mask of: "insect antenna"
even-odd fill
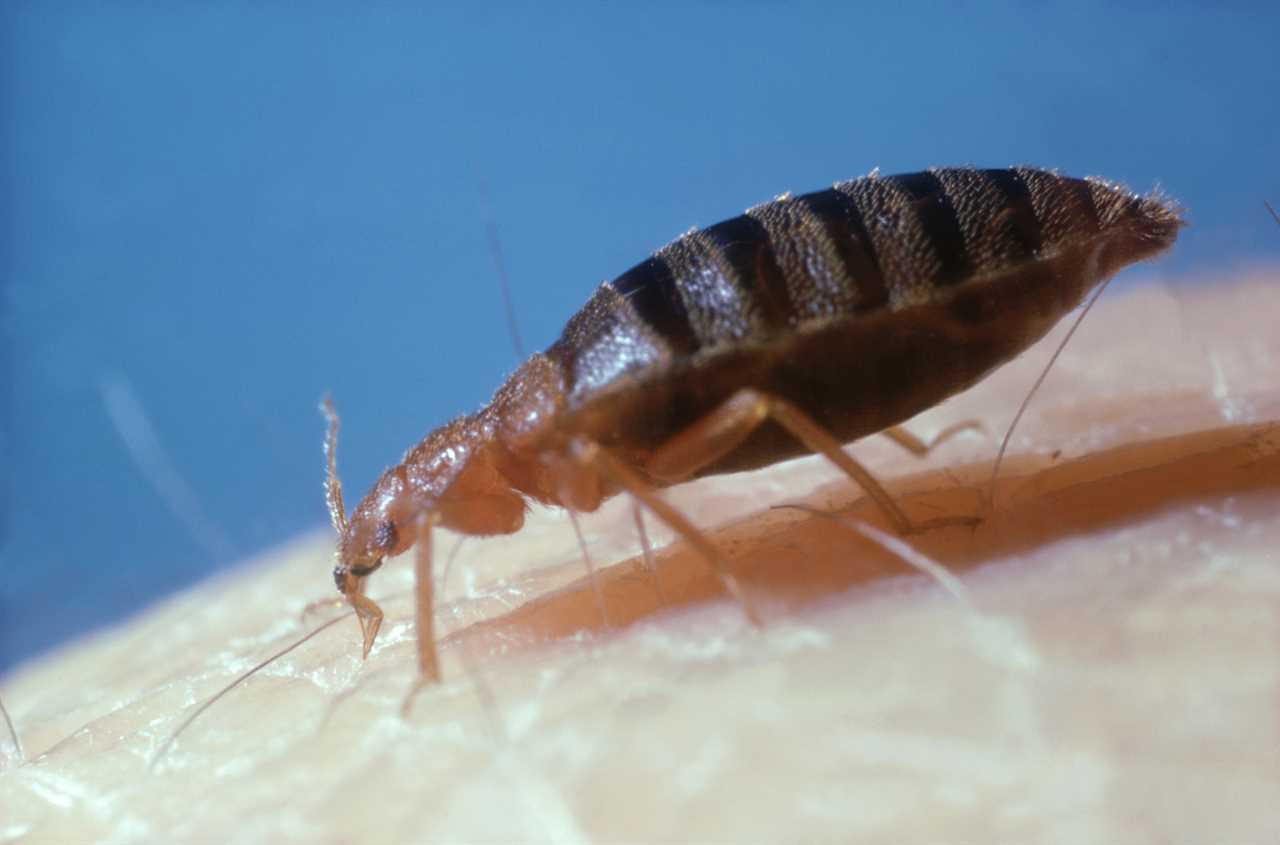
[[[1280,213],[1277,213],[1276,209],[1271,205],[1269,201],[1264,200],[1264,204],[1274,219],[1276,220],[1277,224],[1280,224]]]
[[[10,716],[2,701],[0,701],[0,713],[3,717],[8,729],[12,743],[17,755],[17,759],[20,763],[25,759],[25,755],[18,733]]]
[[[326,393],[322,399],[320,409],[326,419],[327,425],[324,447],[327,469],[325,486],[326,502],[332,524],[340,536],[345,534],[347,527],[346,513],[343,500],[342,487],[337,471],[336,460],[336,452],[340,421],[330,395]]]
[[[354,612],[349,612],[324,623],[293,643],[260,662],[230,682],[202,704],[181,723],[158,749],[148,765],[148,770],[154,771],[158,763],[193,722],[229,692],[252,676],[272,663],[288,654],[328,628],[354,615]]]
[[[1102,282],[1094,292],[1055,350],[1051,357],[1022,401],[1002,441],[993,466],[988,485],[984,510],[988,516],[994,509],[995,492],[1000,468],[1015,429],[1034,396],[1072,337],[1110,282],[1109,278]]]

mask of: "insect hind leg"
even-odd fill
[[[920,522],[910,519],[875,477],[857,461],[847,454],[838,440],[806,413],[789,401],[751,388],[745,388],[737,392],[716,409],[670,440],[654,453],[645,468],[654,477],[673,482],[685,479],[733,451],[767,420],[776,422],[814,453],[822,454],[851,480],[865,491],[899,534],[907,535],[942,526],[976,524],[978,519],[970,517],[948,517]],[[889,437],[910,450],[928,451],[940,438],[929,445],[900,429],[890,429]],[[947,430],[942,434],[949,437],[955,430]]]
[[[985,426],[977,419],[960,421],[945,428],[928,441],[924,441],[916,435],[899,426],[892,426],[880,432],[884,436],[915,456],[922,457],[960,433],[967,431],[985,432]]]

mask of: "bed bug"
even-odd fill
[[[702,476],[754,469],[805,453],[822,453],[865,491],[901,535],[929,526],[912,520],[842,445],[874,432],[886,432],[905,445],[920,446],[896,424],[970,386],[1041,337],[1103,280],[1131,263],[1170,248],[1182,224],[1178,210],[1159,195],[1140,196],[1104,180],[1071,178],[1029,167],[988,170],[963,167],[889,176],[873,174],[801,196],[784,195],[733,218],[681,236],[624,274],[600,286],[548,349],[527,359],[483,408],[434,430],[385,472],[347,518],[335,463],[339,418],[326,399],[326,501],[338,538],[334,582],[359,619],[367,658],[384,614],[365,594],[366,580],[386,559],[414,547],[419,670],[424,681],[440,679],[434,636],[431,532],[438,526],[468,535],[499,535],[520,530],[529,501],[590,513],[610,496],[627,492],[692,546],[757,623],[750,601],[712,542],[658,493],[660,488]]]

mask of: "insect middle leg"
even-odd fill
[[[762,625],[761,619],[736,576],[731,572],[716,546],[678,510],[665,501],[656,489],[625,463],[597,444],[582,438],[576,438],[569,444],[569,455],[581,468],[610,479],[618,486],[632,495],[694,548],[709,564],[728,592],[741,604],[748,619],[754,626]]]
[[[638,500],[632,499],[632,513],[633,519],[641,545],[642,555],[646,570],[653,582],[660,605],[665,606],[667,601],[643,519],[642,509]]]
[[[899,534],[906,535],[942,525],[972,524],[969,518],[946,518],[918,523],[910,519],[869,471],[845,452],[841,443],[808,415],[789,401],[748,387],[737,392],[716,409],[662,446],[651,457],[645,468],[652,476],[672,483],[689,478],[702,468],[725,456],[741,445],[765,420],[774,420],[813,452],[822,454],[868,494]],[[889,437],[913,452],[923,453],[932,447],[900,429],[890,429]]]

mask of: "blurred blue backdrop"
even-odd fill
[[[1193,224],[1173,256],[1135,274],[1173,276],[1280,258],[1280,232],[1262,209],[1262,198],[1280,199],[1280,4],[1126,3],[787,4],[706,3],[607,5],[359,3],[339,4],[6,2],[0,8],[0,158],[3,283],[0,669],[125,615],[213,570],[324,523],[318,397],[332,389],[345,419],[340,461],[352,497],[430,427],[481,404],[515,363],[484,229],[490,216],[500,227],[520,325],[530,348],[546,346],[590,290],[692,225],[712,223],[785,190],[808,191],[879,167],[890,173],[938,164],[1034,164],[1164,188],[1188,207]],[[317,570],[314,599],[332,590],[327,571]]]

